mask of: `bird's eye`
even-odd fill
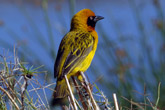
[[[92,16],[88,17],[91,19],[89,20],[93,20],[94,17]]]
[[[88,16],[87,24],[88,26],[95,27],[96,22],[94,20],[95,16],[90,16],[89,18]]]

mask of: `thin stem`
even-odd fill
[[[78,94],[83,107],[85,110],[88,108],[86,104],[85,105],[85,100],[84,102],[83,97],[78,86],[79,86],[77,82],[73,76],[72,79]]]
[[[84,72],[80,72],[81,76],[82,76],[84,81],[85,81],[85,84],[87,88],[87,92],[88,92],[91,99],[92,104],[95,110],[100,110],[96,102],[95,101],[95,100],[90,89],[89,84],[89,83],[86,78],[84,74],[82,73]]]
[[[115,93],[113,93],[113,97],[115,106],[116,109],[114,110],[119,110],[118,102],[117,101],[117,97]]]
[[[158,89],[158,95],[155,107],[154,106],[154,110],[157,110],[158,102],[159,104],[160,94],[160,88],[161,82],[159,82]]]
[[[18,110],[20,110],[19,106],[17,104],[13,99],[9,93],[4,89],[0,86],[0,90],[2,90],[9,98],[16,108]]]
[[[75,99],[70,86],[67,76],[66,75],[64,76],[69,90],[70,96],[74,109],[74,110],[78,110],[77,105],[76,107]]]

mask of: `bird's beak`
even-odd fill
[[[96,16],[94,19],[95,23],[96,22],[100,20],[105,18],[101,16]]]

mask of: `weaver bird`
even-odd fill
[[[100,16],[96,16],[94,12],[89,9],[83,9],[73,16],[72,20],[71,21],[71,26],[70,30],[63,38],[60,44],[57,56],[54,67],[54,77],[57,78],[57,81],[54,93],[53,96],[55,101],[56,100],[66,97],[69,93],[66,83],[65,78],[64,80],[64,75],[67,75],[67,77],[69,80],[71,76],[78,76],[78,80],[79,79],[81,80],[82,77],[79,77],[79,72],[85,72],[88,68],[90,65],[93,58],[94,57],[98,42],[98,36],[96,31],[95,30],[95,26],[97,22],[98,21],[104,18]]]

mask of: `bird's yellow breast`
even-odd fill
[[[94,38],[94,43],[92,51],[91,51],[81,64],[74,68],[70,75],[75,75],[75,73],[79,72],[77,71],[85,72],[89,67],[92,61],[95,54],[95,52],[97,48],[98,38],[98,36],[95,30],[94,32],[93,30],[92,35]]]

